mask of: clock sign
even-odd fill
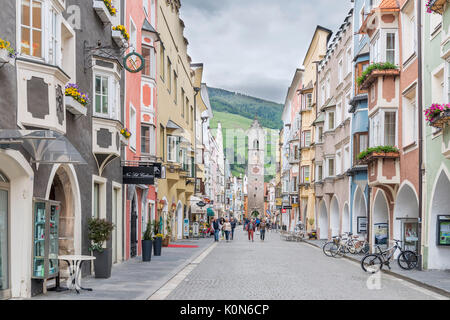
[[[145,65],[145,61],[143,57],[139,53],[135,52],[130,53],[124,57],[124,62],[123,60],[124,67],[128,72],[133,73],[137,73],[144,69]]]

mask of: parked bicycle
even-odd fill
[[[386,265],[390,270],[391,268],[390,263],[392,260],[396,251],[400,249],[400,254],[398,257],[398,263],[400,267],[405,270],[412,270],[418,266],[418,258],[416,254],[412,251],[407,250],[403,250],[400,244],[402,241],[394,239],[395,244],[389,248],[384,251],[378,245],[377,247],[378,253],[370,254],[367,255],[362,259],[361,264],[362,269],[366,272],[376,273],[382,269],[383,265]]]

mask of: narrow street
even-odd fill
[[[321,250],[305,243],[286,242],[281,240],[279,234],[275,232],[268,233],[264,242],[257,237],[253,243],[248,241],[244,232],[239,227],[234,242],[221,241],[199,265],[189,273],[185,279],[167,296],[167,300],[181,300],[185,299],[202,300],[256,300],[313,299],[399,299],[404,300],[427,299],[440,299],[444,297],[404,281],[385,274],[381,274],[381,289],[368,289],[367,282],[369,275],[363,272],[357,263],[344,259],[335,259],[326,257]]]

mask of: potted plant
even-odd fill
[[[112,249],[103,247],[105,242],[109,240],[113,231],[115,226],[110,222],[109,222],[104,219],[100,219],[96,218],[94,219],[90,219],[88,223],[89,234],[88,237],[91,242],[90,250],[92,251],[94,256],[96,259],[94,263],[95,277],[98,278],[108,278],[111,276],[112,258]]]
[[[118,25],[112,27],[112,37],[116,43],[119,47],[124,47],[130,38],[129,34],[124,25]]]
[[[424,111],[428,125],[438,128],[443,128],[445,124],[450,122],[450,104],[432,104],[431,106]]]
[[[152,231],[154,223],[150,221],[147,223],[147,227],[143,237],[142,244],[142,260],[145,262],[151,261],[152,247],[152,242],[153,236],[152,238],[153,231]]]
[[[163,246],[167,248],[170,242],[172,229],[171,231],[171,216],[169,216],[169,218],[166,223],[167,223],[167,235],[164,237],[163,242]]]
[[[155,256],[161,256],[162,246],[163,234],[158,233],[153,239],[154,253]]]
[[[10,46],[10,42],[7,41],[0,38],[0,63],[8,63],[14,66],[15,60],[18,54],[15,49]]]
[[[87,111],[86,105],[90,102],[87,94],[80,91],[78,85],[70,83],[65,87],[65,101],[66,107],[68,111],[75,115],[86,115]]]

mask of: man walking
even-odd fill
[[[259,228],[260,228],[260,238],[263,242],[265,240],[265,236],[266,226],[267,226],[265,221],[263,220],[261,220]]]
[[[250,220],[247,225],[248,237],[249,241],[252,240],[250,241],[254,242],[254,233],[256,225],[255,224],[253,218],[251,222]]]
[[[214,218],[214,220],[212,224],[214,231],[215,242],[219,242],[219,237],[220,227],[219,222],[217,218]]]
[[[236,226],[236,221],[232,216],[231,221],[231,240],[234,240],[234,233]]]

